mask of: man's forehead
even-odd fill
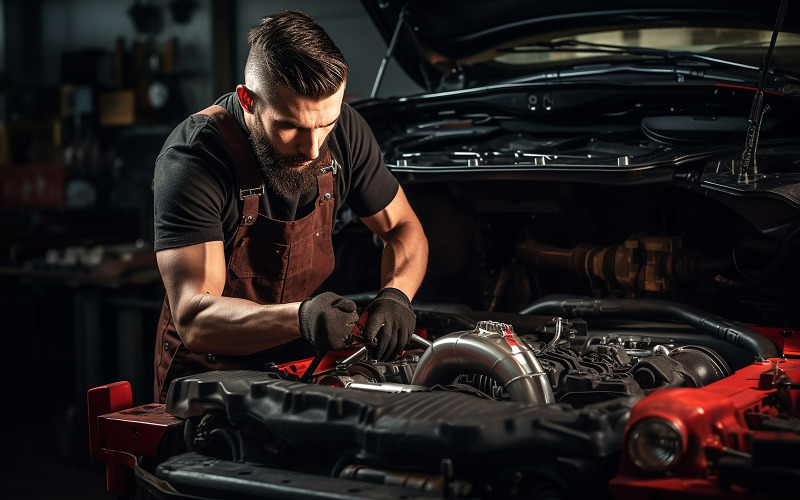
[[[283,86],[278,86],[270,104],[272,119],[297,122],[304,125],[309,125],[305,122],[313,121],[315,126],[327,125],[335,121],[340,114],[344,91],[344,84],[336,93],[326,98],[319,99],[302,96]]]

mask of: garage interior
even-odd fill
[[[3,229],[0,239],[0,301],[5,345],[13,354],[3,366],[3,394],[13,410],[5,412],[2,439],[11,452],[2,454],[2,498],[106,498],[103,464],[87,457],[85,393],[88,388],[118,380],[131,381],[136,405],[151,402],[153,335],[164,294],[152,252],[152,176],[154,160],[167,134],[184,116],[207,105],[239,83],[247,50],[246,33],[263,15],[289,8],[303,10],[325,27],[352,67],[345,101],[368,96],[386,46],[357,0],[336,1],[176,0],[3,0],[0,6],[0,207]],[[415,84],[390,62],[380,92],[382,96],[417,91]]]
[[[414,297],[419,329],[423,310],[431,329],[445,335],[471,312],[511,324],[543,363],[560,402],[588,412],[597,406],[628,419],[634,399],[661,389],[709,384],[678,369],[716,367],[720,379],[745,366],[759,373],[752,406],[739,397],[748,426],[783,429],[785,414],[800,415],[797,396],[760,401],[761,382],[789,393],[798,385],[760,367],[762,344],[740,346],[740,330],[710,314],[758,326],[769,359],[777,344],[797,371],[797,296],[800,175],[797,171],[798,65],[781,58],[800,47],[796,23],[780,39],[765,101],[759,176],[743,182],[736,171],[745,159],[730,141],[744,141],[748,109],[753,117],[760,92],[751,81],[770,41],[772,13],[759,16],[758,38],[739,39],[742,32],[723,28],[614,29],[574,39],[523,42],[461,59],[411,33],[398,37],[443,58],[430,68],[405,62],[415,81],[387,56],[387,35],[379,33],[361,0],[0,0],[0,281],[4,339],[11,355],[2,368],[6,410],[0,437],[8,448],[0,460],[0,499],[109,499],[103,462],[89,458],[86,391],[121,379],[132,384],[133,406],[152,403],[154,334],[165,293],[153,254],[153,168],[163,142],[179,121],[242,84],[248,30],[269,13],[295,8],[310,14],[330,35],[351,66],[344,102],[353,102],[374,129],[386,159],[420,215],[431,245],[425,289]],[[523,14],[545,15],[558,6],[530,2],[509,21],[510,2],[455,11],[453,4],[372,0],[391,29],[416,4],[413,32],[428,28],[476,44],[493,29],[471,31],[466,21],[505,22],[523,30]],[[366,296],[365,273],[364,245],[379,259],[379,240],[362,227],[344,224],[345,245],[336,254],[336,292]],[[721,441],[702,453],[725,455],[729,479],[758,461]],[[662,307],[661,299],[692,318],[687,322],[626,308],[625,302]],[[572,303],[598,314],[574,329],[559,316]],[[770,432],[762,441],[775,461],[795,453],[797,440],[776,449]],[[729,403],[742,384],[729,377],[715,404]],[[719,43],[727,61],[676,49],[685,45],[703,51]],[[485,391],[466,390],[471,397],[503,399],[502,388],[487,383]],[[403,99],[365,100],[423,93],[418,81],[446,92]],[[650,355],[664,363],[664,377],[650,379],[648,360]],[[720,14],[730,23],[742,20],[740,3]],[[375,387],[367,383],[350,400],[361,405]],[[336,385],[316,381],[315,390],[344,387],[357,366]],[[398,443],[414,442],[410,427],[398,426]],[[624,429],[608,416],[599,420],[621,438]],[[539,63],[566,71],[524,74]],[[318,436],[319,422],[309,418],[310,434],[298,429],[297,436]],[[513,421],[496,418],[503,435],[512,435]],[[751,67],[734,61],[740,43]],[[593,58],[570,67],[565,61],[578,54]],[[360,434],[369,424],[358,420],[349,430]],[[440,469],[444,493],[453,474]],[[565,483],[581,483],[558,471],[552,475]],[[670,0],[663,6],[666,19],[679,2]],[[483,418],[472,429],[479,433],[490,427]],[[576,418],[565,426],[577,441]],[[559,378],[578,365],[575,379]],[[409,57],[400,42],[394,57]],[[332,440],[328,450],[350,447]],[[322,457],[334,457],[315,441]],[[600,315],[599,297],[610,307]],[[382,441],[374,449],[396,450]],[[617,303],[626,317],[613,316]],[[423,386],[440,386],[433,376]],[[561,23],[579,14],[569,10]]]

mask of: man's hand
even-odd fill
[[[325,292],[319,295],[305,299],[301,304],[299,310],[299,321],[301,334],[313,345],[318,352],[322,353],[347,347],[351,334],[359,316],[356,310],[356,303],[331,292]]]
[[[389,287],[381,290],[365,310],[367,318],[362,337],[375,340],[378,344],[369,351],[374,359],[382,361],[392,360],[398,357],[406,347],[415,328],[417,318],[411,309],[410,301],[404,292],[398,289]]]

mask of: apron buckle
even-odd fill
[[[240,189],[240,199],[245,200],[243,199],[252,196],[259,196],[264,193],[264,186],[263,184],[258,187],[252,188]]]
[[[339,166],[338,162],[334,159],[332,159],[330,165],[321,168],[320,170],[320,174],[324,174],[330,171],[334,175],[336,175]]]

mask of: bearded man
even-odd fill
[[[343,101],[349,66],[323,28],[299,11],[286,11],[265,17],[249,34],[250,49],[244,72],[244,83],[209,107],[187,118],[172,131],[157,159],[154,178],[155,252],[166,294],[158,327],[155,350],[155,401],[164,402],[172,379],[209,370],[259,369],[349,346],[359,314],[355,303],[331,291],[316,293],[334,268],[332,227],[344,203],[383,241],[380,290],[365,310],[366,322],[361,333],[376,360],[393,360],[403,351],[416,325],[410,302],[422,282],[427,264],[427,239],[400,186],[385,165],[377,143],[364,119]]]

